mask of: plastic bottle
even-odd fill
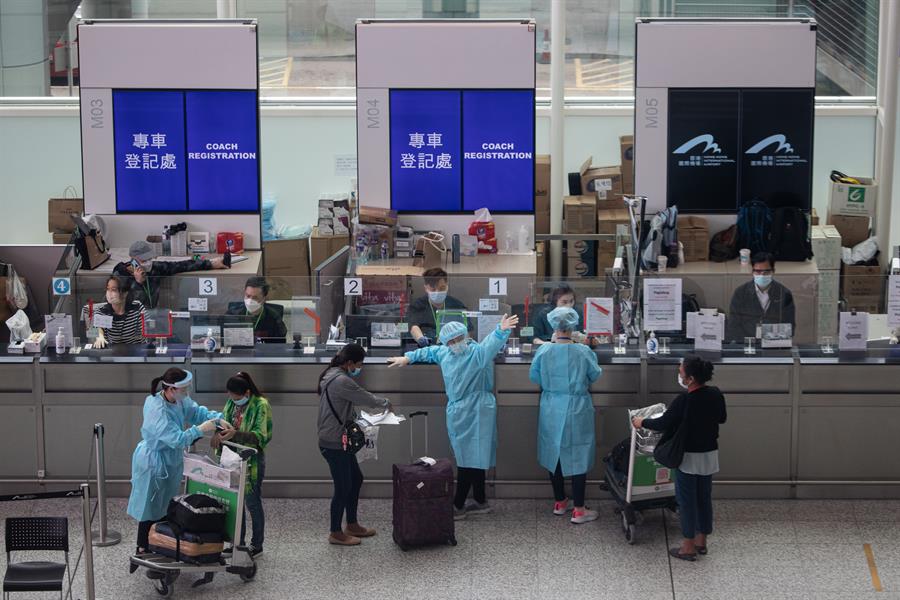
[[[646,342],[647,353],[653,355],[658,354],[658,341],[656,337],[654,332],[651,331],[648,338]]]
[[[514,239],[512,231],[507,230],[505,237],[505,253],[510,254],[514,251]]]
[[[529,252],[533,249],[530,240],[530,234],[528,228],[524,225],[522,225],[519,231],[518,236],[518,251],[524,253]]]
[[[460,258],[460,253],[461,239],[459,234],[453,234],[452,239],[452,264],[459,264],[461,259]]]
[[[218,344],[213,333],[213,329],[208,327],[205,342],[205,347],[207,352],[214,352],[216,349]]]
[[[66,340],[64,332],[63,327],[59,327],[55,339],[55,348],[58,355],[64,354],[66,350]]]

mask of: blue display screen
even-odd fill
[[[534,208],[534,97],[533,91],[507,90],[481,90],[462,92],[463,140],[463,210],[470,213],[484,206],[495,212],[532,212]]]
[[[470,212],[485,206],[494,212],[532,212],[534,208],[534,90],[390,90],[390,146],[391,208],[403,212]]]
[[[168,91],[113,91],[114,141],[117,212],[179,212],[187,210],[183,93]]]
[[[187,129],[188,190],[189,210],[222,212],[255,211],[259,205],[258,167],[257,161],[258,149],[256,107],[256,93],[251,91],[185,91],[185,109]]]
[[[257,93],[251,90],[158,91],[152,90],[113,90],[113,107],[117,212],[258,212],[259,202]]]

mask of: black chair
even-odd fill
[[[3,583],[4,600],[8,600],[10,592],[40,592],[59,591],[62,600],[64,575],[68,570],[69,586],[72,576],[69,566],[68,520],[64,517],[29,517],[25,518],[6,518],[5,523],[5,538],[7,558],[7,568]],[[60,551],[65,553],[65,564],[47,561],[11,562],[11,553],[18,551]]]

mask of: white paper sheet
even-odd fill
[[[848,350],[853,351],[866,350],[868,338],[868,313],[859,313],[841,312],[839,326],[839,350],[843,351]]]
[[[643,296],[644,320],[643,327],[645,331],[682,331],[682,280],[671,278],[644,278],[644,285]]]
[[[611,336],[613,331],[614,322],[614,304],[612,298],[594,297],[589,297],[585,299],[585,331],[590,335],[602,335]]]
[[[364,411],[360,411],[360,418],[371,425],[396,425],[406,420],[405,416],[396,414],[392,412],[386,412],[378,414],[371,414]]]
[[[890,275],[889,280],[888,303],[888,325],[895,328],[900,327],[900,275]]]

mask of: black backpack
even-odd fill
[[[779,207],[775,212],[769,237],[768,251],[779,261],[805,261],[813,257],[810,240],[808,216],[803,210],[797,207]]]
[[[726,229],[715,234],[710,241],[709,259],[714,262],[726,262],[737,258],[739,254],[738,241],[738,230],[737,225],[732,225]]]
[[[207,494],[196,493],[180,495],[171,499],[167,511],[166,520],[181,531],[196,533],[224,533],[227,511],[220,501]]]
[[[761,200],[754,198],[740,207],[737,220],[738,242],[739,249],[750,249],[752,254],[767,250],[773,218],[771,209]]]

